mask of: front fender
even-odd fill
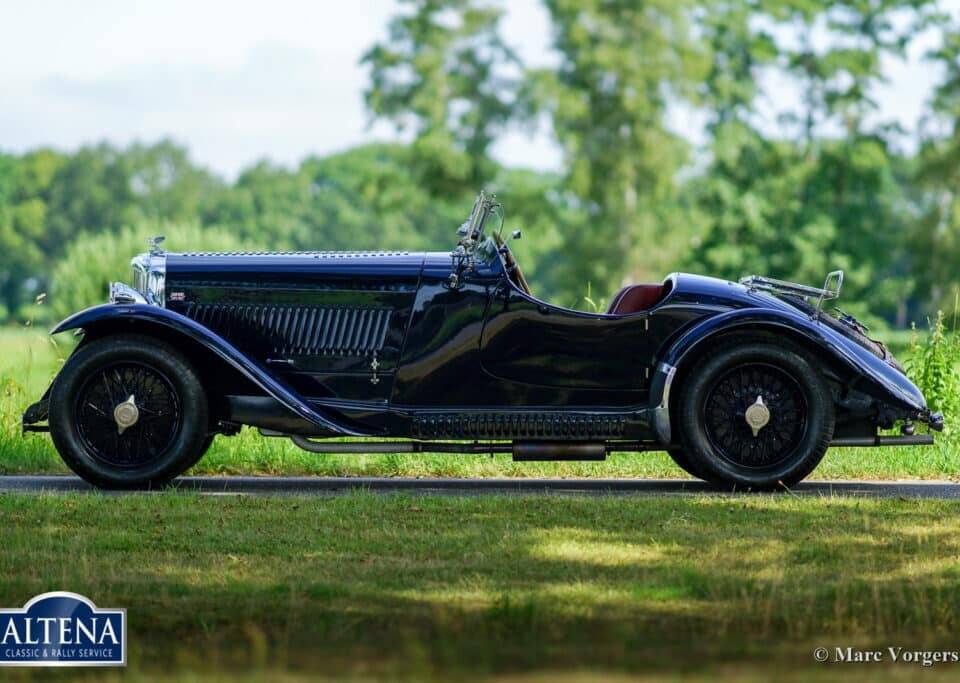
[[[332,413],[320,412],[305,401],[295,392],[273,377],[259,362],[243,353],[225,339],[202,325],[182,315],[157,306],[142,304],[105,304],[83,310],[63,320],[51,330],[51,334],[81,328],[91,331],[105,327],[124,332],[138,332],[144,325],[159,325],[189,338],[215,354],[298,416],[325,429],[349,436],[370,436],[375,434],[352,425]],[[149,335],[149,329],[143,331]]]
[[[670,391],[677,370],[694,351],[720,334],[741,329],[758,329],[800,335],[812,346],[821,349],[828,358],[837,362],[863,380],[863,389],[874,398],[911,413],[920,413],[926,410],[926,402],[920,390],[903,374],[863,347],[827,326],[800,313],[768,308],[749,308],[729,311],[700,321],[682,333],[660,358],[651,388],[650,404],[654,407],[654,429],[662,443],[669,443],[671,438],[669,414]]]

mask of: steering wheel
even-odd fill
[[[516,259],[499,234],[495,233],[494,238],[498,251],[501,255],[508,278],[522,291],[531,296],[531,291],[528,283]]]

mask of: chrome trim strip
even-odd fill
[[[654,409],[653,426],[656,434],[661,443],[666,444],[671,443],[670,398],[671,387],[677,371],[677,368],[666,363],[661,363],[657,371],[665,375],[663,389],[659,405]]]

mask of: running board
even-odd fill
[[[841,437],[833,439],[830,443],[830,447],[867,447],[890,446],[928,446],[934,444],[934,437],[929,434],[920,434],[918,435],[911,435],[889,436],[878,435],[866,437]]]

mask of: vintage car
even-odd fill
[[[930,433],[915,433],[918,422],[940,431],[944,417],[932,413],[897,361],[853,317],[823,312],[823,303],[839,295],[843,273],[831,273],[822,289],[753,276],[734,282],[676,272],[660,283],[624,286],[604,313],[566,309],[536,298],[501,231],[486,230],[491,215],[503,216],[496,200],[480,194],[452,252],[165,253],[157,244],[133,259],[133,286],[111,284],[109,303],[78,312],[55,327],[53,334],[73,330],[83,338],[46,393],[23,416],[24,430],[49,431],[62,458],[81,477],[101,487],[126,488],[162,485],[198,462],[216,434],[233,435],[245,424],[317,453],[440,452],[469,454],[512,453],[514,460],[603,460],[608,452],[666,450],[688,473],[722,486],[749,489],[787,488],[810,474],[830,445],[932,444]],[[899,425],[900,435],[879,434]]]

